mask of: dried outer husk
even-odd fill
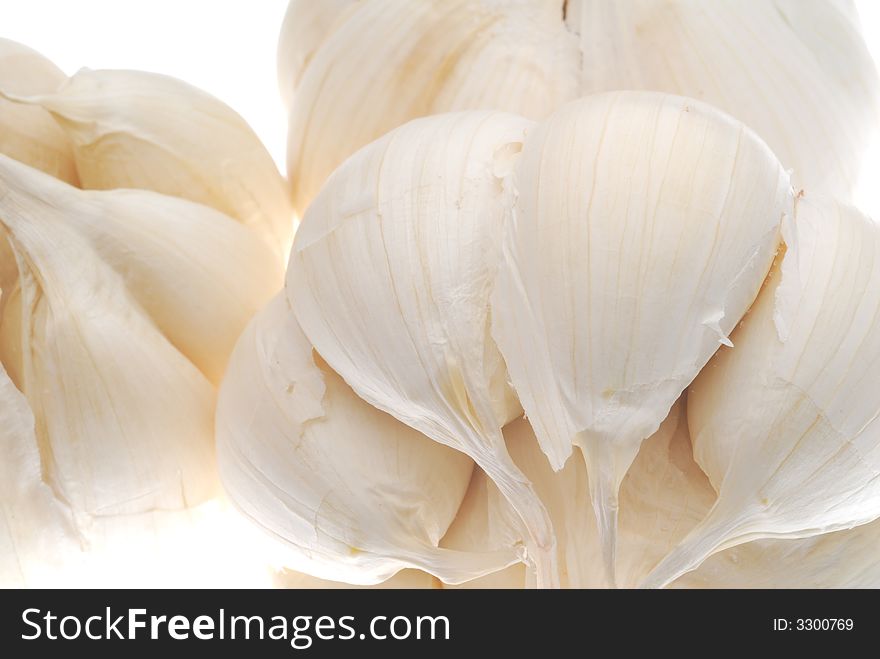
[[[280,73],[287,98],[291,97],[288,168],[297,207],[303,210],[333,169],[361,146],[414,117],[453,110],[498,109],[540,120],[568,100],[599,92],[634,89],[673,93],[706,101],[744,122],[767,142],[786,168],[794,169],[795,184],[851,200],[865,180],[872,144],[877,148],[880,89],[876,68],[863,40],[851,1],[777,0],[746,2],[739,0],[459,0],[439,3],[431,0],[363,0],[333,15],[332,29],[312,27],[315,3],[293,0],[282,31]],[[293,44],[308,30],[302,50]]]
[[[275,537],[285,550],[280,559],[285,567],[326,580],[364,585],[381,584],[405,568],[418,568],[452,584],[495,571],[510,561],[502,552],[479,551],[463,552],[437,547],[457,512],[469,483],[474,462],[464,454],[441,445],[358,398],[348,385],[313,353],[312,345],[302,332],[282,292],[248,326],[237,345],[221,389],[217,412],[217,443],[221,479],[231,499],[242,512]]]
[[[79,182],[72,148],[69,138],[48,112],[43,108],[19,104],[0,97],[0,152],[67,182],[74,185]],[[11,94],[26,95],[49,93],[56,91],[67,79],[66,75],[45,57],[24,45],[7,39],[0,38],[0,91]]]
[[[689,423],[697,460],[720,495],[709,514],[656,569],[644,585],[662,586],[692,569],[714,553],[755,539],[808,537],[862,525],[880,516],[880,227],[853,208],[823,197],[808,195],[797,200],[796,217],[785,222],[783,232],[787,250],[770,275],[759,298],[732,338],[736,347],[721,351],[695,382],[690,393]]]
[[[790,212],[793,198],[788,175],[764,143],[745,126],[702,102],[651,92],[620,92],[596,95],[568,104],[529,132],[511,178],[516,195],[505,226],[504,251],[492,299],[493,334],[506,361],[512,383],[553,469],[561,469],[576,445],[588,466],[593,501],[602,536],[606,568],[613,582],[618,489],[643,440],[656,431],[674,403],[734,328],[758,293],[778,245],[780,221]]]
[[[3,94],[6,98],[49,111],[71,140],[81,187],[100,190],[126,188],[150,190],[208,205],[250,227],[272,247],[279,262],[286,260],[294,227],[294,215],[286,185],[268,152],[243,118],[219,100],[188,84],[168,76],[143,71],[82,69],[55,91],[38,94]]]

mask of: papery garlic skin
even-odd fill
[[[559,3],[523,2],[508,3],[477,0],[366,0],[347,8],[297,77],[303,55],[291,48],[291,63],[279,68],[282,76],[299,80],[294,85],[282,78],[281,87],[294,88],[289,105],[288,165],[296,209],[302,214],[332,171],[356,150],[411,119],[427,115],[458,110],[495,109],[541,118],[564,102],[577,97],[577,42],[563,27]],[[285,32],[310,21],[309,2],[292,3],[285,24]],[[283,34],[281,57],[296,36]]]
[[[530,122],[514,115],[475,112],[441,115],[410,122],[359,152],[337,171],[308,210],[293,247],[287,278],[287,296],[304,331],[320,355],[339,373],[361,398],[439,442],[467,453],[490,475],[527,525],[541,579],[552,580],[552,530],[543,507],[506,452],[500,427],[521,412],[507,385],[503,361],[489,334],[489,296],[500,251],[499,241],[505,205],[504,175],[508,174]]]
[[[852,200],[864,172],[870,143],[879,138],[880,82],[850,3],[812,0],[769,0],[763,2],[680,0],[562,0],[460,0],[438,3],[427,0],[363,0],[335,14],[332,29],[316,30],[308,40],[310,58],[292,46],[296,34],[312,23],[310,2],[293,1],[282,31],[279,69],[290,112],[288,168],[297,208],[304,209],[336,166],[363,145],[412,118],[451,110],[505,110],[540,120],[565,102],[594,93],[627,89],[659,91],[705,100],[746,124],[765,140],[786,168],[794,169],[794,184]]]
[[[187,199],[219,210],[254,230],[276,251],[279,261],[286,259],[294,227],[294,216],[286,187],[269,154],[251,128],[236,112],[214,97],[183,82],[167,76],[139,71],[81,69],[55,92],[17,96],[18,100],[49,110],[72,141],[80,183],[86,189],[138,188]]]
[[[218,494],[214,457],[214,387],[209,377],[222,373],[232,342],[246,322],[250,307],[268,299],[281,277],[269,247],[236,221],[206,207],[145,191],[84,192],[5,156],[0,156],[0,288],[0,360],[32,413],[33,437],[18,431],[9,450],[28,457],[29,463],[17,468],[3,494],[3,505],[22,512],[21,525],[46,525],[45,533],[63,534],[59,526],[17,502],[34,483],[35,470],[58,504],[69,510],[72,538],[78,549],[99,551],[119,533],[128,534],[130,516],[150,514],[173,511],[192,507]],[[248,283],[235,283],[235,277],[248,277]],[[210,289],[222,284],[222,296]]]
[[[78,183],[76,166],[69,138],[48,112],[42,108],[24,105],[0,97],[0,152],[74,185]],[[0,92],[19,95],[29,95],[55,92],[66,80],[66,75],[46,58],[28,47],[10,40],[0,38]]]
[[[220,393],[217,412],[217,438],[220,473],[226,491],[242,512],[276,537],[284,547],[280,559],[286,567],[327,580],[365,585],[381,583],[405,568],[419,568],[453,584],[503,568],[506,558],[487,551],[465,553],[437,547],[458,509],[470,481],[473,463],[467,456],[436,443],[357,397],[348,385],[325,365],[316,364],[311,344],[303,334],[283,292],[252,320],[238,343]]]
[[[783,225],[787,249],[779,268],[774,269],[755,305],[732,337],[736,348],[721,351],[695,382],[690,394],[689,421],[696,458],[720,495],[717,502],[703,522],[660,564],[645,585],[663,585],[693,568],[714,552],[762,537],[806,537],[859,526],[880,517],[880,291],[880,227],[854,209],[825,198],[808,196],[798,200],[795,219]]]
[[[791,211],[792,197],[788,175],[763,142],[743,125],[711,107],[689,99],[651,92],[619,92],[592,96],[563,107],[529,133],[511,179],[517,195],[505,226],[504,251],[492,299],[493,334],[505,358],[513,385],[554,470],[562,468],[575,445],[581,448],[589,470],[593,502],[602,533],[607,569],[612,574],[619,486],[643,439],[655,432],[676,400],[726,338],[757,295],[778,244],[780,220]]]

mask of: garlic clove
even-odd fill
[[[785,167],[794,169],[794,186],[853,198],[870,143],[877,137],[880,87],[875,66],[850,12],[840,3],[794,0],[776,0],[761,3],[642,0],[609,3],[598,0],[571,0],[565,21],[579,35],[582,57],[582,92],[591,93],[613,89],[648,89],[686,95],[708,102],[742,121],[765,139]]]
[[[649,0],[609,3],[593,0],[572,0],[567,19],[571,27],[580,34],[583,61],[583,92],[589,93],[611,89],[649,89],[691,96],[712,104],[744,122],[765,139],[784,165],[793,169],[795,186],[852,198],[867,155],[866,147],[877,136],[880,89],[875,68],[858,28],[841,3],[789,0],[756,3]]]
[[[683,403],[676,403],[656,433],[645,441],[621,488],[621,547],[618,559],[617,584],[629,587],[637,584],[649,571],[702,517],[714,501],[714,493],[691,455]],[[589,481],[583,460],[569,460],[561,470],[555,472],[541,450],[531,426],[525,419],[519,419],[503,428],[508,449],[517,464],[527,476],[549,511],[556,532],[560,585],[566,588],[597,588],[610,586],[604,568],[596,521],[590,509]],[[522,538],[526,537],[513,512],[483,471],[475,470],[469,491],[454,522],[442,543],[466,551],[489,548],[514,552],[522,548]],[[514,566],[463,586],[476,587],[482,583],[498,583],[513,586],[535,585],[533,571],[524,576]]]
[[[456,110],[496,109],[541,118],[562,103],[577,97],[577,40],[562,26],[559,3],[506,3],[477,0],[448,0],[440,4],[431,0],[369,0],[355,4],[339,15],[337,23],[306,65],[291,95],[288,147],[288,167],[296,209],[303,212],[332,171],[358,149],[413,118]],[[296,50],[288,66],[296,69],[303,56]],[[291,76],[282,68],[286,81]]]
[[[880,397],[880,227],[854,209],[822,197],[798,198],[795,219],[784,222],[783,234],[787,249],[779,267],[774,268],[754,306],[733,337],[736,348],[721,351],[695,382],[690,396],[689,421],[697,459],[719,494],[716,504],[697,528],[657,567],[644,585],[660,587],[694,568],[714,553],[755,539],[808,537],[864,524],[880,516]]]
[[[644,442],[639,453],[621,487],[620,538],[621,551],[618,562],[618,573],[621,577],[621,585],[630,588],[638,586],[651,570],[703,517],[715,501],[716,495],[704,473],[694,461],[687,423],[687,393],[673,407],[659,431]]]
[[[189,201],[141,190],[82,192],[3,159],[0,163],[0,178],[16,182],[14,194],[23,197],[29,213],[43,217],[54,216],[54,222],[63,222],[85,239],[98,256],[122,278],[131,295],[162,331],[166,338],[213,382],[218,384],[237,338],[252,315],[272,297],[282,282],[282,272],[270,248],[247,228],[215,210]],[[7,367],[15,380],[17,360],[11,359]],[[5,323],[8,332],[21,325],[17,323]],[[6,342],[14,350],[19,341]],[[19,294],[12,288],[10,298]]]
[[[72,141],[80,183],[87,189],[137,188],[154,191],[211,206],[253,229],[275,250],[280,263],[286,258],[293,230],[293,213],[286,187],[268,152],[245,121],[233,110],[214,97],[172,77],[140,71],[82,69],[55,92],[15,97],[21,102],[44,108],[52,114]]]
[[[645,440],[620,488],[620,548],[617,561],[617,585],[634,588],[704,518],[717,498],[714,490],[693,457],[687,422],[685,398],[676,403],[656,434]],[[675,588],[779,588],[802,587],[831,588],[871,586],[880,580],[880,557],[875,550],[880,524],[875,522],[851,529],[797,540],[757,540],[720,552],[670,585]],[[600,588],[608,585],[602,564],[601,551],[595,520],[589,513],[589,484],[583,460],[569,460],[561,471],[554,472],[539,447],[530,425],[519,419],[504,428],[508,449],[547,506],[557,533],[562,587],[574,588]],[[482,470],[475,470],[467,496],[442,545],[454,540],[456,548],[467,551],[486,546],[485,537],[494,537],[493,547],[515,549],[523,533],[515,528],[515,516]],[[521,563],[482,578],[460,584],[459,588],[504,587],[521,588],[535,580],[523,574]]]
[[[220,212],[192,202],[147,191],[115,190],[86,194],[82,213],[75,216],[78,224],[105,261],[123,276],[136,298],[171,342],[199,368],[212,383],[219,384],[235,342],[249,320],[276,292],[283,279],[282,270],[272,249],[254,233]]]
[[[306,67],[326,40],[347,17],[349,13],[360,0],[322,0],[318,2],[311,0],[291,0],[282,24],[278,47],[278,75],[279,87],[285,106],[290,107],[294,91]]]
[[[695,525],[714,497],[698,467],[679,458],[690,451],[683,403],[676,403],[657,431],[643,443],[641,449],[621,487],[620,546],[614,581],[610,579],[603,561],[602,545],[595,518],[591,513],[589,477],[583,460],[569,460],[563,469],[555,473],[546,457],[539,449],[531,427],[525,422],[514,423],[505,431],[512,455],[532,481],[550,511],[557,532],[562,585],[569,588],[630,587],[636,585],[689,528]]]
[[[440,543],[440,547],[471,552],[508,552],[507,562],[516,563],[522,557],[523,541],[523,531],[520,519],[488,476],[480,468],[474,468],[468,488],[454,519]],[[515,427],[521,422],[515,421],[504,429],[506,438],[509,428]]]
[[[361,146],[414,117],[452,110],[506,110],[539,120],[564,103],[589,94],[627,89],[660,91],[704,100],[740,120],[764,138],[799,185],[846,199],[870,202],[871,161],[880,146],[880,80],[864,41],[852,3],[791,0],[756,2],[680,0],[552,0],[506,3],[495,0],[463,0],[440,3],[423,0],[363,0],[348,11],[337,14],[333,30],[323,31],[319,48],[303,68],[301,51],[280,52],[284,67],[302,68],[292,93],[288,147],[289,173],[298,209],[304,208],[333,169]]]
[[[493,334],[506,361],[513,384],[553,469],[562,469],[574,445],[580,447],[589,469],[593,503],[601,527],[606,568],[613,575],[619,486],[643,440],[657,430],[672,405],[737,324],[757,294],[778,245],[780,221],[793,201],[787,174],[763,142],[746,127],[709,106],[689,99],[648,92],[620,92],[592,96],[568,105],[530,131],[512,176],[517,195],[505,228],[504,253],[492,299]]]
[[[679,402],[656,435],[645,441],[621,488],[621,550],[618,563],[622,584],[629,587],[637,586],[649,573],[706,515],[716,500],[716,495],[708,479],[694,459],[687,424],[687,407]],[[699,567],[671,584],[674,588],[802,588],[806,587],[825,588],[862,587],[880,582],[880,558],[875,550],[880,527],[877,522],[852,529],[810,538],[791,540],[760,540],[747,543],[715,555]],[[676,416],[674,432],[669,432],[670,422]]]
[[[17,283],[0,282],[4,290],[20,287],[20,317],[3,315],[3,323],[20,321],[20,330],[1,333],[6,337],[19,337],[20,380],[16,383],[33,410],[44,476],[58,496],[83,518],[134,513],[159,508],[179,508],[208,498],[214,491],[212,431],[213,388],[200,372],[169,343],[139,306],[123,281],[70,225],[64,208],[52,208],[18,189],[10,173],[44,175],[3,158],[5,194],[0,199],[0,221],[17,264]],[[4,362],[10,347],[2,345]]]
[[[506,452],[500,426],[522,413],[509,394],[506,378],[497,377],[504,364],[489,334],[488,300],[500,252],[498,240],[502,228],[505,191],[503,179],[510,170],[530,122],[512,115],[474,112],[434,116],[409,123],[360,151],[337,171],[308,210],[295,243],[287,275],[287,295],[303,329],[318,352],[364,400],[441,443],[467,453],[490,475],[526,523],[543,584],[553,582],[552,549],[553,535],[545,509]]]
[[[474,464],[469,457],[434,442],[358,398],[340,377],[313,356],[312,346],[301,330],[284,294],[279,294],[248,326],[237,345],[221,389],[217,412],[218,459],[224,488],[243,513],[280,540],[284,566],[322,579],[365,585],[382,583],[404,568],[419,568],[453,584],[497,570],[500,557],[490,552],[461,552],[437,548],[464,496]]]
[[[38,107],[19,104],[0,97],[0,152],[74,185],[78,183],[75,160],[69,138],[46,110]],[[32,49],[10,40],[0,38],[0,93],[27,95],[54,92],[67,79],[63,72],[47,59]]]
[[[28,410],[10,429],[7,468],[12,475],[0,496],[14,544],[28,584],[46,583],[48,573],[65,583],[105,583],[109,575],[124,573],[125,560],[140,545],[168,546],[165,538],[199,535],[188,530],[196,506],[218,494],[214,461],[214,387],[202,371],[220,377],[236,334],[244,325],[251,307],[277,287],[281,277],[269,247],[239,223],[207,207],[145,191],[81,191],[5,156],[0,156],[0,360]],[[51,569],[53,549],[29,537],[53,537],[52,544],[66,543],[63,574]]]

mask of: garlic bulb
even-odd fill
[[[187,199],[212,207],[236,219],[257,232],[276,251],[279,262],[286,258],[293,230],[293,213],[286,187],[268,152],[244,120],[219,100],[179,80],[158,74],[136,71],[82,69],[55,92],[26,95],[6,96],[50,111],[72,141],[80,183],[86,189],[138,188]]]
[[[553,580],[553,537],[546,511],[506,452],[501,427],[521,412],[508,388],[503,362],[489,334],[489,296],[500,251],[498,242],[505,208],[503,182],[530,123],[514,115],[472,112],[431,117],[405,125],[359,152],[340,168],[311,205],[296,238],[287,274],[287,294],[301,326],[316,350],[361,398],[441,443],[469,454],[493,479],[527,525],[542,584]]]
[[[64,132],[47,111],[42,108],[24,105],[0,97],[0,152],[74,185],[79,181],[70,141]],[[63,72],[39,53],[19,43],[0,38],[0,92],[21,95],[52,93],[67,79]]]
[[[279,68],[290,112],[288,168],[297,208],[303,210],[335,167],[363,145],[412,118],[451,110],[497,109],[540,120],[563,103],[588,94],[625,89],[662,91],[704,100],[747,124],[767,142],[786,168],[793,168],[795,184],[850,200],[862,174],[868,146],[877,139],[880,84],[850,3],[812,0],[768,0],[763,2],[680,0],[449,0],[363,0],[344,9],[323,10],[318,21],[313,2],[293,1],[282,29]]]
[[[600,525],[607,569],[613,574],[618,488],[643,439],[655,432],[675,402],[751,305],[771,264],[778,241],[779,224],[792,202],[788,176],[763,142],[743,125],[699,102],[651,92],[622,92],[592,96],[565,106],[529,133],[511,181],[518,194],[505,229],[505,252],[492,301],[493,331],[523,406],[554,469],[562,468],[574,445],[580,447],[588,466],[593,502]]]
[[[280,277],[269,247],[232,219],[197,204],[144,191],[84,192],[6,157],[0,155],[0,290],[0,360],[33,414],[19,411],[7,454],[20,456],[21,466],[4,486],[4,505],[19,511],[51,493],[56,503],[70,508],[80,545],[89,546],[93,531],[112,517],[193,506],[216,494],[213,439],[214,380],[219,379],[232,344],[254,308],[268,300]],[[51,527],[46,515],[26,513],[17,524]]]
[[[773,271],[757,301],[733,338],[736,348],[722,351],[696,380],[690,394],[689,421],[697,460],[718,492],[718,500],[701,524],[658,566],[645,585],[664,585],[696,566],[713,553],[758,538],[806,537],[853,527],[880,517],[880,322],[880,227],[857,211],[833,201],[809,195],[798,200],[795,219],[786,221],[783,232],[787,250],[779,268]]]
[[[383,582],[405,567],[416,567],[454,584],[504,567],[506,558],[487,551],[464,553],[438,547],[464,497],[474,463],[465,455],[438,444],[359,399],[338,375],[313,358],[312,347],[301,331],[284,295],[280,293],[250,324],[239,341],[221,390],[217,413],[218,458],[223,485],[239,509],[284,543],[283,565],[322,579],[363,585]]]

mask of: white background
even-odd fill
[[[41,52],[70,75],[83,66],[91,68],[132,68],[165,73],[182,79],[215,95],[237,110],[254,128],[284,172],[286,119],[278,92],[276,73],[276,41],[288,0],[4,0],[0,0],[0,36],[21,42]],[[856,0],[867,41],[876,61],[880,61],[880,0]]]

